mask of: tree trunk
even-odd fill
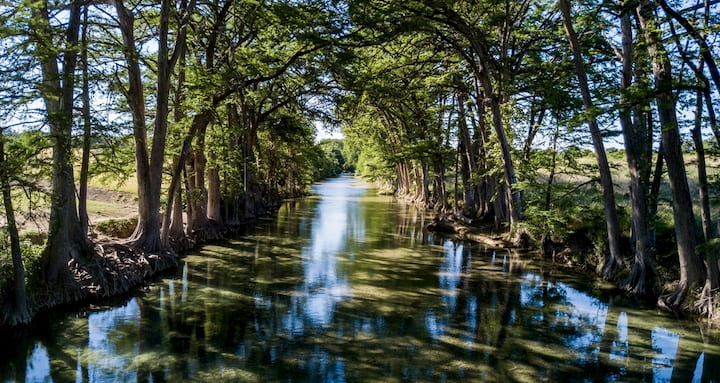
[[[474,88],[475,92],[474,97],[477,105],[477,109],[470,120],[473,126],[473,133],[472,152],[476,159],[477,167],[475,171],[479,174],[483,174],[487,173],[487,144],[489,140],[484,113],[484,107],[485,103],[482,95],[482,91],[476,81]],[[485,217],[491,214],[491,198],[494,193],[492,176],[487,175],[480,177],[476,187],[475,199],[478,209],[474,217]]]
[[[134,16],[124,5],[122,0],[115,0],[115,5],[118,15],[118,20],[123,40],[129,79],[129,86],[126,93],[133,117],[133,126],[136,154],[136,164],[138,187],[138,224],[131,238],[132,244],[150,252],[156,252],[164,249],[164,244],[161,238],[160,203],[162,187],[162,176],[168,125],[170,80],[173,69],[184,49],[187,23],[190,15],[193,11],[195,2],[191,1],[187,8],[183,9],[184,13],[176,35],[175,52],[171,58],[168,42],[171,2],[167,0],[161,1],[158,25],[157,82],[155,122],[153,133],[152,147],[148,153],[145,105],[139,59],[139,52],[135,44],[134,31]]]
[[[557,0],[563,17],[563,21],[573,55],[581,94],[585,111],[588,116],[588,122],[600,173],[600,182],[602,188],[609,248],[609,253],[605,258],[601,274],[604,279],[611,279],[615,270],[622,262],[620,247],[620,227],[617,215],[613,183],[600,130],[594,115],[595,111],[587,79],[586,71],[579,44],[572,22],[568,0]]]
[[[658,30],[653,8],[648,0],[640,0],[637,11],[641,28],[644,33],[652,63],[655,80],[657,105],[662,134],[662,139],[668,171],[668,176],[673,199],[673,211],[680,267],[680,282],[678,287],[672,294],[662,297],[659,303],[664,305],[671,309],[677,309],[683,304],[690,289],[696,286],[702,281],[704,272],[702,263],[696,253],[695,225],[692,202],[687,181],[679,131],[677,122],[675,100],[672,90],[672,79],[670,59],[662,44],[662,39]]]
[[[7,229],[10,239],[10,247],[13,267],[14,285],[14,291],[13,312],[4,319],[8,321],[12,324],[25,323],[31,318],[28,311],[25,281],[25,272],[23,263],[18,230],[15,219],[14,208],[12,201],[10,180],[10,176],[6,154],[4,148],[4,138],[0,129],[0,186],[2,189],[2,194],[7,224]]]
[[[642,120],[632,121],[632,111],[628,108],[631,101],[626,98],[632,84],[634,59],[632,27],[630,10],[624,8],[621,13],[622,45],[622,55],[623,67],[621,84],[623,93],[621,100],[620,121],[623,134],[630,179],[631,217],[634,242],[634,260],[630,276],[624,283],[626,289],[637,295],[651,294],[656,275],[650,241],[646,184],[643,179],[644,165],[647,156],[644,152],[648,146],[645,141],[648,135],[646,131],[647,127]]]
[[[705,152],[701,135],[703,109],[704,97],[703,90],[698,90],[697,95],[695,117],[695,125],[691,132],[696,149],[696,153],[698,172],[698,181],[702,226],[704,242],[709,243],[716,235],[712,224],[706,167]],[[718,267],[718,262],[717,249],[711,248],[704,251],[704,264],[706,271],[705,283],[702,291],[700,300],[696,303],[696,310],[699,314],[712,319],[717,315],[716,308],[717,293],[720,286],[720,270]],[[702,62],[698,65],[698,73],[701,73],[703,67]],[[700,83],[704,83],[703,79],[698,79]]]
[[[191,185],[192,189],[191,191],[193,207],[193,217],[192,217],[194,233],[193,240],[197,242],[202,242],[217,239],[218,235],[208,218],[208,192],[205,181],[207,160],[204,152],[205,148],[205,136],[210,120],[211,115],[207,112],[197,116],[204,116],[208,118],[197,119],[192,123],[199,123],[195,130],[196,146],[193,155],[193,160],[191,163],[193,175]]]
[[[182,205],[182,188],[181,184],[183,173],[184,165],[194,133],[192,129],[195,125],[191,124],[190,132],[186,136],[183,141],[179,154],[173,159],[173,163],[171,181],[168,190],[165,213],[163,217],[161,231],[161,241],[164,247],[168,247],[170,237],[174,240],[178,248],[185,248],[189,247],[189,241],[183,229],[184,223]],[[184,90],[186,75],[186,50],[184,46],[177,48],[182,50],[178,52],[178,70],[175,91],[173,114],[173,119],[175,123],[180,123],[185,117],[183,105],[185,88]]]
[[[211,166],[207,169],[208,177],[208,197],[207,206],[208,218],[214,221],[218,224],[222,224],[223,222],[221,207],[220,187],[221,183],[219,172],[216,164],[212,161],[215,156],[213,151],[210,153],[211,159]]]
[[[710,204],[710,200],[708,188],[708,180],[706,166],[705,152],[701,133],[703,109],[703,91],[698,89],[697,93],[695,117],[695,125],[691,132],[696,150],[696,155],[698,171],[698,183],[701,213],[701,218],[704,241],[706,242],[715,237],[711,217]],[[702,63],[698,66],[699,71],[702,71]],[[698,82],[702,82],[701,78]]]
[[[657,216],[659,196],[659,191],[663,177],[664,161],[664,149],[661,141],[660,142],[654,168],[652,180],[650,182],[650,190],[648,198],[648,209],[650,239],[650,247],[655,249],[656,243],[656,236]]]
[[[172,201],[171,221],[168,229],[168,237],[173,239],[178,249],[186,249],[190,247],[190,244],[184,230],[184,224],[183,203],[182,198],[183,196],[182,189],[179,185],[176,189],[176,195]]]
[[[464,105],[464,97],[458,94],[458,120],[459,148],[461,159],[461,166],[463,189],[463,214],[474,219],[478,211],[475,199],[475,191],[476,187],[473,183],[472,178],[472,172],[476,170],[477,166],[474,153],[471,139],[467,123],[467,117]]]
[[[547,109],[543,108],[538,111],[532,110],[531,112],[530,123],[527,136],[523,148],[523,158],[526,163],[529,162],[531,156],[532,150],[532,144],[543,123]]]
[[[42,81],[41,93],[45,103],[50,130],[50,134],[54,139],[52,189],[50,215],[47,244],[41,256],[41,262],[48,286],[70,286],[75,283],[68,269],[68,263],[71,259],[80,260],[90,253],[90,246],[86,235],[82,234],[75,201],[71,153],[73,99],[75,70],[77,62],[77,49],[82,2],[77,0],[72,2],[68,21],[64,55],[62,59],[62,73],[58,67],[58,58],[52,37],[47,2],[34,3],[31,7],[32,16],[30,30],[37,49],[36,53],[41,65]]]
[[[545,205],[545,210],[549,211],[552,206],[552,189],[557,169],[557,143],[559,138],[560,128],[556,125],[555,131],[553,135],[552,144],[552,150],[551,165],[549,174],[546,186]]]
[[[503,163],[503,181],[507,187],[499,189],[505,193],[502,200],[508,206],[502,210],[507,210],[511,229],[514,230],[516,225],[522,218],[522,200],[520,192],[514,188],[517,182],[510,144],[505,129],[501,107],[502,98],[495,93],[493,83],[491,79],[487,63],[490,58],[486,48],[480,41],[473,27],[457,13],[445,5],[442,10],[447,18],[447,23],[467,38],[474,56],[472,60],[467,60],[473,72],[477,85],[481,87],[486,99],[482,100],[483,105],[487,104],[490,108],[492,123],[500,149]]]
[[[135,146],[135,153],[138,190],[138,224],[131,238],[137,245],[151,251],[156,249],[161,245],[159,229],[160,229],[159,212],[154,210],[153,193],[147,138],[145,98],[142,81],[142,72],[140,68],[139,53],[135,43],[134,30],[134,15],[124,5],[122,0],[116,0],[115,4],[121,33],[123,38],[125,59],[127,64],[128,78],[128,88],[125,92],[131,112],[133,121],[133,134]],[[153,241],[153,226],[158,228],[157,241]]]
[[[189,153],[187,163],[183,163],[183,178],[185,182],[186,210],[186,217],[187,223],[185,226],[185,233],[186,237],[191,238],[193,237],[194,228],[193,219],[194,216],[193,207],[194,206],[193,199],[194,198],[191,192],[192,188],[191,184],[193,183],[191,169],[192,153]]]
[[[515,190],[515,185],[517,182],[509,143],[505,131],[499,102],[496,97],[490,96],[490,107],[492,116],[493,124],[497,138],[498,139],[503,160],[503,166],[504,184],[501,188],[504,192],[503,198],[507,206],[508,216],[512,231],[522,218],[521,207],[521,200],[519,191]],[[492,94],[491,81],[487,78],[482,81],[483,87],[488,94]]]
[[[91,136],[91,126],[90,105],[88,55],[88,40],[87,36],[88,32],[88,10],[86,6],[83,11],[83,21],[81,51],[82,75],[82,107],[83,121],[82,154],[79,183],[78,202],[78,213],[80,221],[80,229],[83,234],[88,235],[89,219],[87,208],[88,185]]]

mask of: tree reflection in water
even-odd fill
[[[150,285],[143,295],[114,306],[48,317],[47,322],[23,334],[7,334],[8,346],[0,350],[0,381],[145,381],[160,382],[191,381],[256,382],[455,381],[687,381],[708,382],[720,379],[717,333],[701,331],[696,323],[678,321],[623,303],[602,286],[567,275],[551,266],[514,253],[487,250],[480,246],[450,241],[423,231],[424,215],[411,207],[400,205],[345,177],[316,186],[317,197],[288,202],[275,218],[265,221],[253,234],[220,246],[208,246],[186,258],[177,275]]]

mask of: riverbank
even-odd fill
[[[573,272],[591,272],[594,277],[600,279],[597,272],[601,266],[600,257],[595,254],[598,250],[592,239],[580,233],[569,237],[569,241],[555,242],[546,235],[540,240],[529,239],[519,244],[511,238],[512,233],[508,231],[497,233],[489,226],[481,227],[477,225],[475,221],[461,215],[451,214],[438,214],[426,228],[431,231],[441,233],[460,239],[474,242],[498,249],[521,249],[535,254]],[[684,304],[678,308],[671,308],[664,304],[662,297],[672,292],[679,282],[676,278],[668,278],[669,275],[676,275],[679,270],[665,270],[657,280],[651,294],[637,296],[630,291],[626,287],[629,270],[620,269],[611,280],[623,294],[630,298],[638,298],[647,302],[654,302],[656,308],[676,315],[706,320],[712,323],[720,323],[720,303],[715,298],[710,302],[705,302],[701,291],[694,291],[690,292]],[[626,264],[631,263],[628,258]]]
[[[34,318],[41,314],[63,306],[97,302],[137,291],[159,276],[172,271],[176,268],[183,254],[206,244],[225,240],[246,232],[248,228],[254,226],[259,218],[274,214],[280,206],[280,201],[261,204],[264,208],[255,210],[262,214],[248,218],[243,223],[221,224],[211,221],[215,235],[212,240],[172,242],[170,247],[161,252],[149,252],[122,238],[131,235],[138,220],[134,217],[111,217],[97,222],[88,241],[88,251],[83,257],[73,258],[68,262],[67,269],[60,281],[53,286],[49,286],[42,281],[38,255],[43,247],[46,236],[44,232],[31,231],[24,233],[26,247],[32,247],[24,261],[29,275],[27,279],[27,310],[18,313],[13,306],[15,293],[9,283],[13,278],[4,277],[0,294],[0,327],[10,327],[31,325]],[[6,271],[12,265],[4,263],[3,267]],[[123,205],[125,200],[117,200]],[[111,206],[113,202],[104,202]]]

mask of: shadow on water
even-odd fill
[[[171,382],[179,381],[228,382],[354,382],[507,381],[511,382],[572,381],[708,382],[720,380],[718,336],[693,322],[676,321],[649,310],[638,309],[613,298],[606,288],[560,274],[550,266],[507,251],[491,251],[479,245],[450,241],[423,231],[425,216],[411,207],[400,205],[347,177],[316,185],[316,197],[287,202],[274,219],[263,221],[255,233],[220,246],[208,246],[186,257],[177,275],[152,284],[143,295],[110,307],[54,317],[26,334],[6,334],[0,356],[0,381],[106,382],[111,381]]]

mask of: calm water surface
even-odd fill
[[[53,382],[174,382],[179,381],[220,382],[431,382],[500,381],[504,382],[575,381],[720,382],[720,353],[717,334],[693,322],[673,320],[650,310],[637,309],[613,299],[607,285],[571,277],[549,265],[510,252],[488,250],[478,245],[455,242],[422,231],[425,216],[386,197],[381,197],[352,178],[342,177],[315,186],[316,197],[286,203],[274,219],[265,220],[253,234],[220,246],[208,246],[185,258],[177,275],[152,284],[141,297],[49,318],[29,334],[4,334],[0,354],[0,381]]]

